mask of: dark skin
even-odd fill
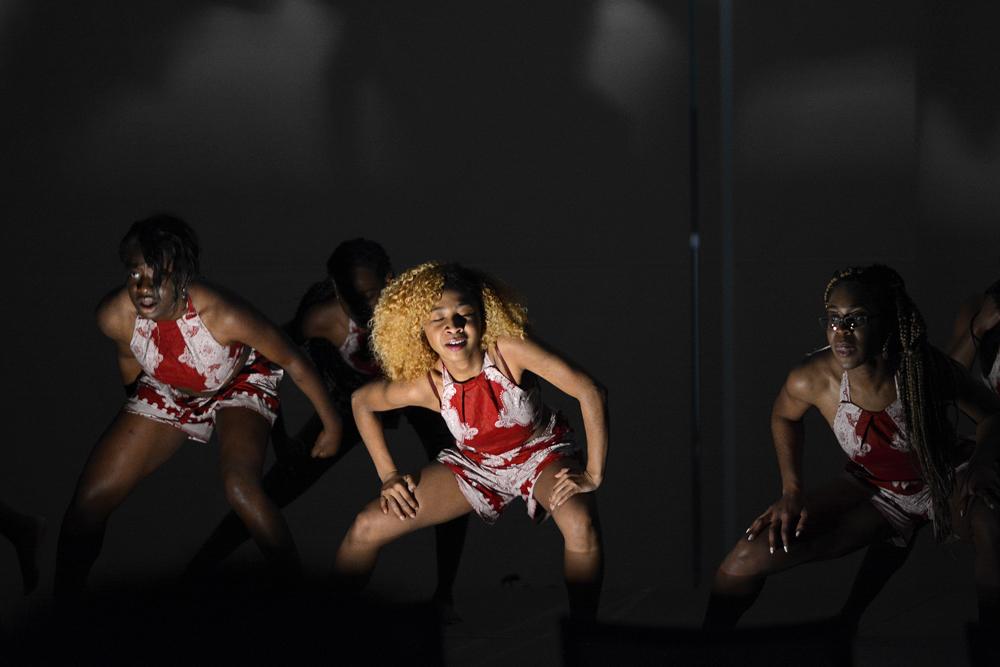
[[[979,340],[994,332],[1000,325],[1000,305],[994,295],[978,294],[967,300],[962,306],[956,318],[953,329],[952,338],[948,348],[948,355],[966,368],[971,369],[975,361],[977,349],[974,337]],[[985,373],[991,369],[983,369]]]
[[[878,312],[873,296],[859,284],[845,281],[834,288],[827,306],[827,317],[868,316],[864,326],[827,328],[830,349],[815,355],[791,371],[773,406],[771,421],[774,444],[782,481],[782,496],[757,517],[721,565],[715,578],[706,625],[720,627],[734,622],[756,596],[768,575],[810,561],[839,557],[890,537],[891,526],[869,501],[871,491],[842,478],[807,492],[802,475],[802,456],[804,445],[803,417],[809,409],[817,409],[832,427],[839,403],[841,375],[848,373],[852,402],[869,411],[882,411],[896,399],[895,372],[880,353],[888,334],[888,319]],[[992,508],[1000,495],[1000,480],[995,466],[1000,448],[1000,400],[957,367],[953,369],[956,405],[977,423],[976,448],[967,470],[957,481],[952,499],[954,529],[959,536],[971,540],[976,548],[976,582],[981,592],[1000,589],[1000,554],[995,548],[997,516]],[[744,599],[743,607],[725,613],[718,601]]]
[[[380,294],[392,275],[383,277],[370,267],[358,266],[351,270],[351,288],[357,297],[352,302],[367,305],[366,313],[354,313],[346,301],[334,297],[311,306],[304,315],[301,326],[303,339],[324,339],[338,349],[344,345],[350,330],[350,321],[366,323]],[[299,497],[361,439],[353,428],[345,428],[340,449],[334,457],[309,463],[298,460],[280,461],[264,476],[263,484],[265,492],[278,506],[283,507]],[[458,620],[451,607],[453,586],[467,526],[465,518],[439,526],[436,532],[438,548],[438,585],[433,599],[443,606],[442,611],[452,620]],[[232,513],[223,520],[189,566],[189,575],[209,571],[246,539],[247,535]],[[423,415],[407,411],[406,415],[432,459],[442,446],[451,445],[451,438],[431,414]],[[296,449],[295,443],[313,441],[321,424],[314,414],[292,441],[276,424],[275,443],[284,438],[290,451]]]
[[[839,615],[840,619],[852,626],[857,626],[864,611],[894,573],[901,567],[908,557],[913,545],[912,541],[904,548],[887,543],[877,544],[869,548],[846,602]],[[971,370],[977,360],[977,345],[987,337],[999,333],[1000,311],[995,296],[980,293],[975,295],[962,304],[954,324],[951,340],[947,348],[948,355],[965,368]]]
[[[356,390],[351,401],[356,421],[382,484],[381,495],[359,514],[337,552],[334,570],[342,577],[363,582],[371,574],[381,547],[409,532],[466,515],[472,510],[450,469],[435,461],[416,474],[403,473],[396,468],[375,413],[413,405],[440,412],[440,395],[443,389],[440,365],[430,372],[438,393],[433,392],[425,377],[404,381],[377,381]],[[551,514],[564,539],[564,570],[573,613],[593,617],[604,566],[594,492],[603,480],[608,441],[605,392],[585,373],[530,339],[503,338],[499,341],[512,380],[519,385],[525,373],[533,373],[580,402],[588,450],[586,469],[574,464],[550,465],[543,470],[534,486],[534,497]],[[483,355],[481,343],[484,324],[473,298],[447,289],[423,322],[424,337],[457,382],[477,376],[482,371]]]
[[[84,467],[62,525],[56,576],[56,594],[82,592],[90,567],[99,553],[107,520],[141,480],[169,459],[187,439],[181,430],[122,410],[98,441]],[[216,428],[220,445],[220,467],[227,498],[274,569],[284,575],[295,576],[299,561],[292,537],[280,512],[261,489],[260,479],[270,428],[267,418],[247,408],[229,407],[216,411]],[[187,295],[214,339],[222,345],[245,344],[284,368],[314,406],[323,424],[310,453],[317,457],[332,457],[339,447],[341,422],[313,366],[277,328],[243,300],[218,288],[197,281],[187,286]],[[157,320],[178,319],[187,309],[187,301],[168,273],[158,284],[141,254],[136,252],[126,264],[126,286],[113,291],[98,305],[97,318],[101,331],[115,343],[121,380],[126,386],[135,382],[142,370],[129,348],[136,316]]]

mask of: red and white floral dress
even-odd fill
[[[284,371],[250,347],[242,344],[222,345],[211,334],[200,318],[189,297],[185,314],[177,320],[153,320],[136,316],[130,348],[143,370],[138,380],[136,392],[125,403],[124,410],[181,429],[189,438],[207,443],[213,431],[216,410],[228,407],[243,407],[257,412],[273,423],[278,409],[278,386]]]
[[[932,500],[929,489],[923,480],[918,461],[909,441],[904,408],[898,396],[887,408],[877,412],[865,410],[851,401],[848,375],[846,370],[842,376],[840,393],[841,397],[833,426],[834,433],[850,460],[844,469],[855,479],[874,491],[870,501],[890,524],[898,535],[892,541],[902,546],[911,539],[916,528],[932,518]]]
[[[488,354],[484,354],[483,369],[477,376],[463,382],[455,381],[442,364],[441,414],[455,440],[455,446],[444,449],[436,459],[450,468],[456,476],[461,491],[478,515],[489,524],[496,521],[507,505],[518,496],[525,500],[529,516],[535,519],[538,508],[533,495],[534,484],[546,466],[562,459],[579,457],[579,449],[573,439],[572,430],[561,415],[542,404],[537,386],[526,388],[519,386],[498,369]],[[437,393],[433,380],[429,377],[433,390]]]

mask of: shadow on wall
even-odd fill
[[[275,4],[273,0],[180,0],[168,3],[127,3],[101,0],[86,3],[14,2],[2,14],[0,73],[6,103],[0,113],[6,127],[18,128],[6,150],[8,168],[15,169],[19,180],[31,193],[44,188],[54,163],[58,162],[65,135],[79,128],[98,108],[107,93],[127,87],[140,87],[160,84],[170,58],[180,41],[175,38],[190,24],[214,8],[225,7],[257,12],[266,11]]]
[[[454,223],[477,225],[483,238],[500,244],[539,232],[538,225],[551,220],[566,234],[608,215],[627,202],[627,192],[639,177],[630,166],[627,121],[584,84],[585,51],[593,28],[594,2],[561,1],[550,3],[468,3],[332,2],[344,21],[341,41],[329,64],[328,92],[332,116],[330,150],[342,193],[340,214],[386,224],[401,217],[430,225],[444,243]]]

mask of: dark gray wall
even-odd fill
[[[613,425],[607,484],[600,491],[608,551],[608,587],[690,586],[688,154],[688,3],[627,0],[545,3],[244,1],[76,4],[11,0],[0,8],[0,76],[4,193],[8,441],[0,461],[0,498],[50,518],[47,576],[59,520],[87,452],[121,402],[111,349],[92,325],[92,304],[121,278],[114,247],[129,222],[157,210],[171,210],[189,219],[202,235],[206,275],[243,293],[276,321],[286,318],[336,242],[361,234],[384,242],[400,268],[431,258],[455,258],[497,273],[524,292],[539,332],[610,387]],[[989,30],[997,17],[987,3],[829,3],[809,1],[734,4],[733,283],[722,281],[719,3],[698,1],[699,169],[703,240],[704,568],[709,572],[733,539],[725,516],[743,525],[777,496],[778,480],[768,432],[769,406],[789,367],[824,340],[815,322],[828,275],[845,265],[884,260],[902,271],[941,345],[959,301],[996,278],[997,65]],[[175,574],[225,510],[212,448],[191,444],[146,482],[113,518],[95,582]],[[540,586],[559,580],[558,536],[552,525],[532,528],[517,507],[497,527],[472,529],[459,589],[487,589],[511,571]],[[352,514],[375,493],[375,471],[359,449],[287,512],[309,569],[324,573]],[[431,580],[403,573],[432,571],[431,537],[425,533],[388,550],[374,585],[425,595]],[[854,562],[796,573],[780,591],[811,584],[831,589],[828,601],[799,596],[774,618],[793,619],[812,604],[834,608]],[[927,547],[879,604],[913,601],[913,582],[933,567],[941,587],[967,587],[967,578]],[[844,459],[820,419],[808,419],[807,480],[836,475]],[[734,395],[734,508],[723,508],[723,398],[726,385]],[[733,295],[733,374],[723,373],[721,302],[726,289]],[[0,601],[15,604],[17,580],[12,550],[0,544]],[[419,449],[406,431],[393,439],[400,457],[419,466]],[[288,389],[292,420],[306,414],[301,396]],[[549,393],[579,423],[573,405]],[[254,562],[258,555],[249,547],[238,558]]]

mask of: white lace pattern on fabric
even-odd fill
[[[156,369],[163,360],[163,356],[160,352],[153,338],[153,332],[155,328],[155,322],[144,318],[136,317],[132,338],[130,342],[130,349],[140,365],[147,374],[154,375]]]
[[[833,430],[838,441],[845,453],[853,460],[866,456],[871,450],[871,446],[865,442],[857,435],[856,428],[862,413],[862,409],[851,401],[848,376],[846,372],[842,375],[841,388],[841,397],[833,425]],[[902,452],[911,452],[905,418],[905,409],[898,397],[897,387],[897,398],[884,410],[898,428],[892,437],[891,443],[892,448]]]
[[[501,397],[501,406],[495,426],[499,428],[510,428],[516,426],[530,427],[535,425],[539,417],[537,388],[527,391],[517,386],[509,379],[492,363],[487,366],[484,361],[486,378],[498,384],[502,387]],[[489,361],[488,354],[485,361]]]
[[[463,444],[473,439],[479,433],[478,429],[463,423],[457,411],[450,403],[457,390],[453,381],[445,368],[442,369],[442,382],[443,388],[441,396],[441,414],[451,432],[458,444]]]
[[[183,316],[178,322],[178,327],[185,342],[185,350],[178,358],[179,362],[196,370],[205,380],[206,388],[213,389],[222,386],[231,376],[240,355],[230,356],[230,347],[224,346],[216,340],[196,314]]]

